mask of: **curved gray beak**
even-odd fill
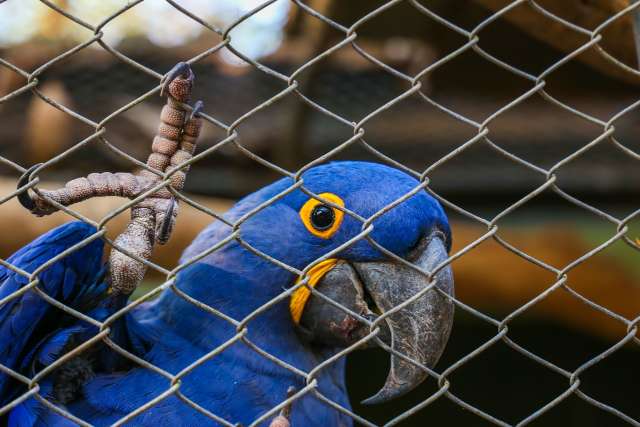
[[[425,275],[401,262],[388,262],[341,263],[328,272],[315,289],[365,318],[372,319],[384,315],[384,320],[380,325],[382,330],[378,337],[395,351],[424,366],[433,367],[440,357],[445,347],[452,327],[454,308],[453,302],[445,295],[454,296],[454,283],[451,268],[447,266],[438,271],[431,285]],[[367,325],[317,296],[312,296],[304,310],[300,326],[306,336],[319,343],[329,344],[350,345],[368,334],[370,329]],[[362,403],[368,404],[381,403],[403,395],[419,385],[429,375],[421,367],[391,353],[391,367],[384,385],[380,391]],[[424,271],[431,272],[448,257],[441,233],[435,232],[422,240],[406,259]],[[410,299],[410,303],[397,308]]]

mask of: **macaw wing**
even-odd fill
[[[0,365],[24,374],[36,353],[39,358],[55,357],[75,332],[73,328],[63,335],[59,332],[75,322],[75,318],[60,311],[31,289],[16,297],[5,300],[29,284],[29,278],[8,268],[0,267],[0,301],[5,301],[0,307]],[[53,263],[38,274],[39,282],[37,286],[49,296],[79,311],[87,312],[106,296],[106,285],[103,280],[104,270],[102,265],[103,243],[100,239],[95,239]],[[16,252],[7,261],[14,266],[31,273],[48,261],[96,233],[95,227],[81,222],[71,222],[48,232]],[[0,372],[0,406],[11,401],[22,387],[16,387],[15,380],[7,374]]]

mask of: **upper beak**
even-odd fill
[[[431,283],[425,274],[403,263],[392,261],[388,262],[339,263],[323,276],[315,287],[319,292],[364,318],[372,320],[383,315],[385,320],[378,325],[381,329],[378,337],[396,352],[417,363],[412,363],[391,353],[391,367],[384,385],[379,392],[362,402],[368,404],[381,403],[403,395],[421,383],[429,375],[420,365],[431,367],[438,361],[444,349],[452,327],[454,307],[451,297],[454,293],[453,275],[448,265],[438,271]],[[351,345],[371,332],[368,325],[322,298],[312,294],[306,304],[299,323],[300,329],[307,338],[320,343],[328,344]],[[422,240],[406,259],[423,271],[431,272],[448,257],[442,234],[435,232]],[[412,301],[398,309],[393,310],[410,299]]]

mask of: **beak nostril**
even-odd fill
[[[442,230],[435,228],[431,233],[424,236],[420,238],[414,246],[408,253],[405,258],[411,262],[416,262],[420,256],[424,253],[425,249],[428,247],[432,240],[439,239],[446,245],[447,239],[446,235]]]

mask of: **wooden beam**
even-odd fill
[[[513,24],[529,35],[562,51],[568,53],[590,41],[588,37],[545,15],[530,5],[525,3],[516,7],[504,15],[504,19]],[[540,6],[565,20],[591,31],[629,5],[631,0],[536,0]],[[635,45],[631,11],[618,18],[602,32],[603,38],[600,44],[607,52],[618,60],[635,69],[638,67]],[[577,59],[605,74],[628,83],[640,84],[639,77],[606,59],[593,47],[578,56]],[[498,11],[514,2],[510,0],[473,0],[477,3],[493,11]]]

